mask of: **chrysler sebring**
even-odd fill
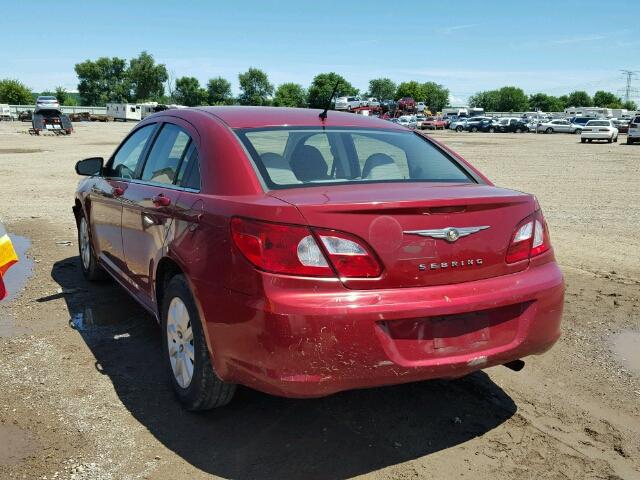
[[[546,221],[534,195],[498,187],[449,148],[404,127],[378,119],[334,111],[257,107],[213,107],[162,111],[146,118],[133,129],[109,159],[91,158],[77,162],[76,173],[86,176],[79,184],[73,209],[77,223],[81,271],[90,281],[109,275],[159,320],[162,332],[164,362],[179,400],[191,411],[219,406],[230,402],[237,384],[288,397],[318,397],[344,390],[439,378],[455,378],[489,366],[505,364],[517,370],[522,364],[520,358],[548,350],[559,337],[564,293],[563,277],[555,260]]]

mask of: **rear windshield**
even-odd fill
[[[442,182],[475,183],[474,177],[452,158],[431,143],[415,133],[373,129],[336,128],[332,129],[298,128],[283,127],[279,128],[236,130],[237,134],[251,155],[265,184],[271,189],[311,186],[330,183],[337,184],[384,182]]]
[[[610,126],[610,123],[607,121],[590,121],[585,125],[590,126]]]

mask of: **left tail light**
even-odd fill
[[[506,263],[513,263],[528,259],[543,253],[550,249],[550,239],[546,222],[540,209],[532,215],[520,222],[512,235],[506,256]]]
[[[360,239],[344,232],[322,229],[311,229],[307,226],[274,223],[236,217],[231,220],[231,230],[234,243],[247,260],[260,270],[287,275],[327,277],[364,278],[378,277],[381,273],[380,264],[370,248]]]

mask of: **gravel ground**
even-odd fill
[[[89,285],[79,275],[75,227],[70,208],[77,179],[72,169],[76,160],[90,156],[108,156],[133,124],[78,124],[70,137],[29,137],[26,123],[0,123],[0,216],[26,257],[10,279],[10,287],[20,291],[0,307],[0,478],[149,479],[202,478],[385,478],[562,479],[566,478],[639,479],[640,473],[640,236],[636,231],[640,221],[640,147],[621,144],[583,144],[573,135],[431,133],[470,160],[498,185],[536,193],[550,225],[552,240],[568,282],[562,338],[551,351],[530,359],[519,374],[498,366],[455,381],[435,381],[345,393],[318,400],[288,400],[242,389],[230,407],[202,414],[185,413],[174,399],[160,363],[160,334],[154,321],[114,284]]]

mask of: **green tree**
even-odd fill
[[[488,91],[484,91],[478,92],[470,97],[469,98],[469,105],[472,107],[476,107],[483,108],[486,112],[493,111],[499,111],[498,106],[498,90],[490,90]]]
[[[207,100],[210,105],[228,105],[233,103],[233,100],[230,82],[220,76],[209,80],[207,84]]]
[[[238,74],[241,93],[239,97],[239,103],[243,105],[270,105],[269,97],[274,93],[274,86],[269,82],[267,74],[263,71],[259,69],[251,67],[246,72]]]
[[[422,85],[422,90],[424,94],[424,100],[426,104],[433,113],[440,112],[449,104],[449,90],[443,86],[434,82],[427,82]]]
[[[105,57],[101,57],[95,61],[87,60],[81,63],[75,64],[75,71],[79,80],[78,89],[81,97],[84,104],[89,106],[104,105],[108,102],[116,101],[114,102],[128,101],[130,93],[130,84],[127,73],[127,60],[115,57],[111,58]]]
[[[315,76],[308,90],[308,103],[310,108],[324,108],[337,82],[339,82],[335,97],[357,95],[358,90],[354,87],[342,76],[334,72],[328,72],[319,74]]]
[[[424,85],[416,81],[410,81],[408,82],[403,82],[399,84],[396,93],[396,100],[404,97],[411,97],[417,101],[424,101],[425,97]]]
[[[529,108],[536,110],[540,110],[544,112],[561,112],[565,108],[565,104],[560,98],[542,93],[538,93],[530,96],[529,99]]]
[[[130,60],[128,75],[132,92],[130,96],[132,100],[138,101],[149,100],[156,101],[164,95],[164,84],[168,79],[168,73],[164,64],[156,64],[152,55],[143,50],[138,57]]]
[[[0,82],[0,103],[19,105],[25,105],[33,103],[33,98],[30,89],[19,81],[14,79],[2,79]]]
[[[305,107],[307,103],[307,93],[301,85],[294,83],[285,83],[280,85],[279,85],[275,93],[273,104],[274,106],[285,107]]]
[[[397,89],[397,85],[389,78],[380,78],[376,79],[369,80],[369,95],[376,98],[380,100],[385,100],[394,99],[395,94]]]
[[[60,86],[57,86],[55,90],[55,96],[57,99],[60,105],[67,105],[67,94],[66,89]]]
[[[511,111],[524,111],[528,110],[528,98],[522,89],[511,86],[506,86],[499,89],[497,97],[498,99],[498,111],[508,112]]]
[[[198,79],[194,77],[182,77],[175,80],[175,87],[174,96],[177,103],[186,106],[198,106],[203,104],[206,102],[207,94],[206,90],[200,86]]]
[[[618,108],[622,108],[622,100],[613,93],[600,90],[595,93],[593,97],[593,104],[595,107]]]
[[[562,103],[563,109],[571,106],[569,103],[569,99],[568,95],[562,95],[558,97],[559,101]]]
[[[638,109],[638,105],[633,101],[629,100],[624,102],[623,101],[622,108],[626,109],[630,111],[635,111]]]
[[[593,102],[590,96],[584,91],[575,91],[570,93],[567,97],[567,107],[588,107],[593,106]]]

